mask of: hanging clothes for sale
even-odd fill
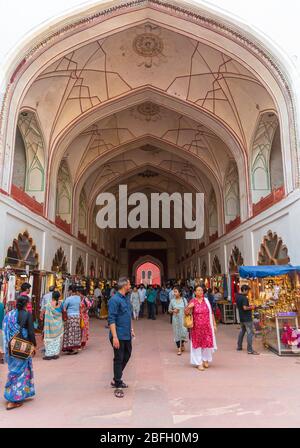
[[[228,288],[227,277],[224,273],[223,278],[223,295],[224,299],[227,299],[228,297]]]
[[[235,298],[237,291],[236,283],[235,278],[234,276],[231,276],[231,293],[232,303],[235,304],[236,302],[236,298]]]
[[[16,302],[15,298],[16,290],[15,292],[16,283],[16,279],[15,275],[11,274],[9,277],[7,286],[6,303],[7,311],[10,311],[15,308],[15,304]]]
[[[70,283],[70,279],[67,277],[65,280],[64,285],[63,300],[65,300],[68,296],[69,289]]]

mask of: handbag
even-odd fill
[[[80,321],[80,327],[82,331],[85,327],[85,325],[84,320],[81,316]]]
[[[188,329],[192,329],[193,327],[193,315],[191,314],[187,314],[189,315],[184,315],[184,327]]]
[[[25,360],[29,358],[32,354],[34,350],[34,345],[29,341],[23,338],[22,333],[22,331],[23,325],[20,325],[20,329],[10,340],[8,344],[9,352],[10,356],[20,359]]]

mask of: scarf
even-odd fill
[[[61,336],[62,335],[64,330],[63,327],[62,312],[61,307],[57,309],[53,307],[51,303],[50,303],[46,305],[45,309],[44,332],[44,338],[47,339],[56,338]]]

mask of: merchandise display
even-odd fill
[[[240,276],[249,280],[244,280],[240,283],[248,283],[251,289],[249,293],[249,302],[256,307],[254,314],[254,325],[257,332],[262,332],[263,341],[266,347],[280,355],[288,355],[300,353],[300,344],[298,345],[298,333],[300,336],[300,331],[298,328],[298,313],[300,310],[300,288],[299,279],[300,267],[286,266],[270,266],[244,267],[240,268]]]

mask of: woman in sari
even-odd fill
[[[203,371],[209,367],[209,362],[212,362],[212,358],[213,352],[217,349],[215,336],[216,326],[215,320],[209,300],[204,297],[204,292],[202,286],[197,286],[195,290],[195,297],[189,302],[188,306],[185,310],[186,314],[193,314],[193,327],[190,332],[191,342],[191,364],[196,366],[198,370]]]
[[[5,356],[5,359],[8,364],[8,378],[5,386],[4,397],[7,401],[7,411],[21,406],[26,399],[35,396],[35,390],[33,378],[33,370],[32,357],[35,353],[34,351],[31,356],[24,360],[14,357],[9,354],[9,342],[13,337],[21,332],[23,338],[31,342],[36,348],[36,341],[34,331],[32,314],[25,310],[28,302],[28,297],[24,296],[17,297],[16,305],[16,309],[9,312],[5,317],[3,323],[3,329]]]
[[[181,355],[185,349],[184,345],[188,338],[188,332],[184,325],[184,310],[187,305],[187,301],[182,297],[181,293],[180,288],[176,286],[173,290],[174,296],[171,300],[169,306],[169,312],[172,316],[172,323],[174,338],[177,348],[177,355]]]
[[[71,295],[68,297],[66,299],[63,306],[64,310],[67,314],[67,319],[65,323],[63,342],[63,346],[62,351],[70,355],[75,355],[81,347],[81,336],[80,313],[80,309],[81,299],[78,293],[78,287],[73,285]]]
[[[45,355],[42,359],[47,360],[58,359],[60,354],[61,346],[62,339],[64,331],[62,316],[62,311],[63,309],[61,303],[59,302],[60,294],[57,290],[52,293],[52,298],[51,302],[45,305],[44,328],[44,335]]]
[[[80,293],[81,301],[80,307],[81,329],[81,347],[84,348],[86,347],[89,337],[89,311],[92,305],[92,302],[87,298],[85,289],[84,291],[82,288],[79,292]]]

